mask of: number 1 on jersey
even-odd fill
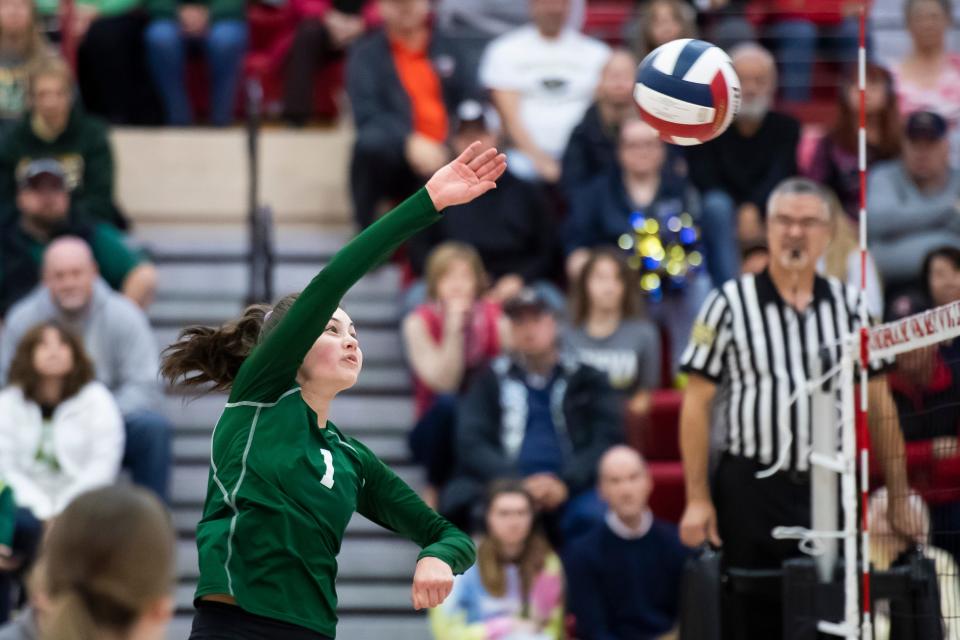
[[[325,472],[321,480],[321,484],[329,489],[332,489],[334,485],[334,474],[333,457],[331,452],[322,448],[320,452],[323,458],[326,467]]]

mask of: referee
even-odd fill
[[[711,292],[702,307],[680,366],[689,376],[681,413],[680,440],[688,500],[680,528],[682,542],[693,547],[708,541],[722,546],[724,567],[751,569],[777,569],[785,559],[800,555],[797,540],[773,540],[771,532],[776,526],[811,526],[809,454],[812,446],[811,400],[804,390],[791,406],[788,400],[814,376],[823,354],[831,354],[834,365],[839,357],[837,341],[858,328],[857,291],[835,279],[818,276],[815,267],[830,241],[831,209],[822,188],[808,179],[790,178],[777,185],[767,202],[767,237],[770,255],[769,268],[757,275],[744,275]],[[782,637],[782,608],[778,590],[761,599],[751,595],[749,603],[732,602],[723,606],[723,638],[769,640]],[[908,495],[902,438],[897,420],[870,420],[876,458],[886,465],[884,478],[892,496]],[[869,382],[869,405],[881,416],[897,415],[883,375],[876,373]],[[713,478],[708,474],[711,416],[725,443]],[[898,531],[909,531],[909,513],[903,500],[890,508],[891,525]],[[760,480],[755,475],[780,461],[780,471]],[[741,628],[734,634],[734,621]]]

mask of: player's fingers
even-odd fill
[[[506,169],[506,158],[502,153],[494,158],[480,169],[477,172],[478,179],[482,181],[494,181],[501,176]]]
[[[461,162],[468,165],[479,155],[482,145],[480,141],[475,141],[468,146],[456,159],[457,162]]]
[[[710,541],[715,547],[719,547],[722,545],[722,541],[718,533],[717,520],[714,518],[710,520],[709,525],[708,536]]]
[[[415,583],[412,588],[411,593],[411,597],[414,609],[419,610],[423,608],[422,604],[422,600],[420,592],[420,587]]]
[[[468,167],[475,172],[497,156],[497,152],[496,148],[491,147],[480,153],[468,163]]]

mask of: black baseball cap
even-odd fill
[[[525,314],[538,314],[547,312],[552,313],[553,309],[544,296],[536,289],[532,287],[524,287],[518,294],[504,303],[503,308],[504,313],[509,317],[514,319]]]
[[[940,115],[931,111],[917,111],[910,114],[906,122],[905,129],[905,136],[912,141],[919,140],[936,141],[941,139],[947,134],[947,121]]]
[[[480,101],[472,99],[468,99],[463,101],[458,105],[456,113],[456,124],[455,129],[459,131],[467,127],[471,127],[487,129],[486,116],[486,110],[484,106]]]
[[[66,173],[61,163],[54,159],[50,158],[43,158],[30,161],[19,173],[18,178],[18,184],[21,188],[29,186],[37,186],[42,178],[52,178],[58,181],[60,187],[66,187]]]

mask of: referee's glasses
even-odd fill
[[[825,228],[829,223],[828,219],[821,217],[814,217],[810,216],[801,218],[796,218],[782,214],[772,214],[769,219],[770,224],[780,231],[788,231],[797,226],[803,233],[808,233],[814,230]]]

